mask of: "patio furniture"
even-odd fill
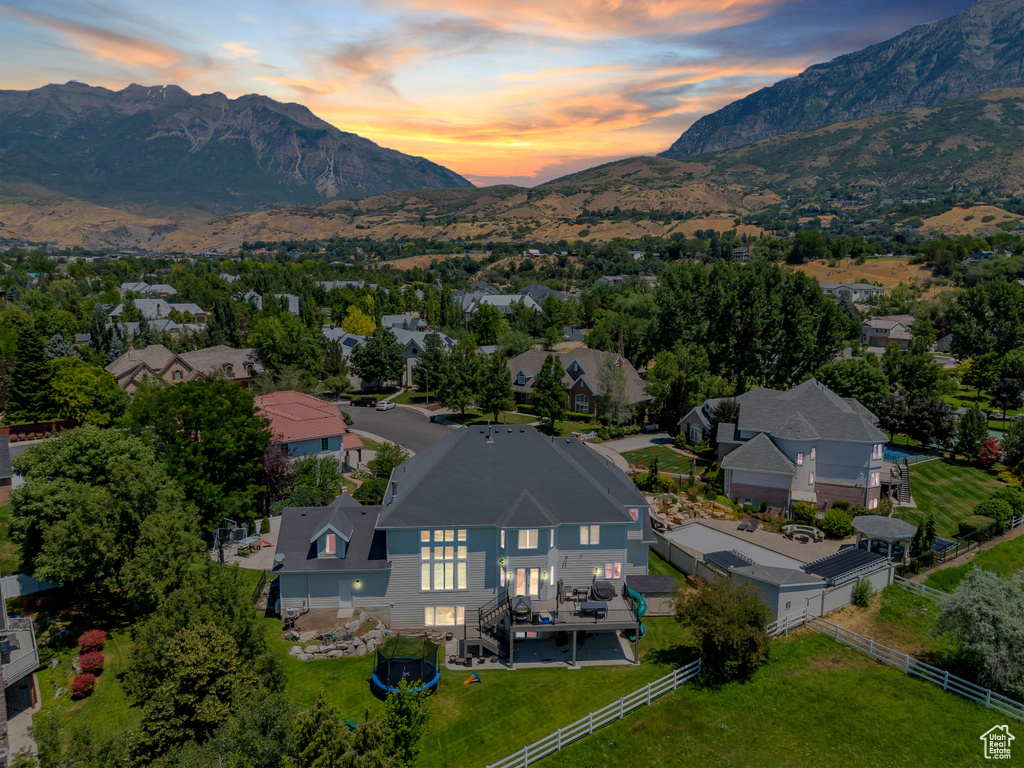
[[[589,600],[606,602],[613,599],[616,593],[615,587],[609,581],[597,581],[590,587]]]
[[[743,517],[736,529],[743,531],[747,530],[748,525],[750,521],[750,518]]]
[[[587,600],[580,603],[580,613],[583,614],[593,615],[597,618],[605,618],[607,611],[607,602],[599,601]]]
[[[759,526],[759,522],[755,519],[752,518],[747,521],[746,530],[752,532],[757,530]]]
[[[532,603],[530,598],[525,595],[516,595],[511,602],[511,610],[514,622],[518,624],[525,623],[531,623],[532,619]]]

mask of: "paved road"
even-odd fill
[[[427,416],[415,409],[398,407],[388,411],[377,411],[371,408],[357,407],[342,404],[341,409],[352,417],[354,428],[378,435],[403,445],[418,454],[450,433],[452,428],[432,423]]]

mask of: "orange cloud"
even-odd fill
[[[54,17],[10,7],[6,5],[0,5],[0,12],[19,20],[63,34],[74,47],[101,60],[113,61],[126,67],[141,67],[158,71],[168,71],[177,68],[187,57],[182,53],[159,43],[128,36]],[[178,74],[186,74],[179,69]]]

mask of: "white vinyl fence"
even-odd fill
[[[940,601],[950,596],[949,593],[928,586],[897,575],[894,582],[898,586],[914,594],[934,602]]]
[[[1024,721],[1024,704],[953,675],[946,671],[920,661],[906,654],[877,643],[872,639],[848,630],[826,620],[802,612],[784,616],[768,625],[767,630],[774,637],[785,634],[791,629],[802,625],[833,638],[836,642],[867,654],[868,658],[884,663],[909,675],[915,676],[941,686],[943,690],[955,693],[1018,720]]]
[[[613,722],[622,719],[624,715],[642,706],[649,706],[653,700],[676,689],[681,685],[699,676],[702,664],[699,658],[690,663],[630,694],[531,744],[506,758],[488,766],[488,768],[524,768]]]

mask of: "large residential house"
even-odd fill
[[[360,506],[345,495],[324,508],[285,508],[277,551],[285,557],[279,573],[282,611],[339,609],[339,617],[361,610],[384,621],[394,631],[442,628],[490,653],[507,653],[516,639],[529,640],[550,633],[583,629],[589,632],[637,630],[635,604],[622,591],[629,578],[647,575],[649,545],[653,542],[647,502],[621,470],[577,439],[549,438],[529,426],[459,429],[391,471],[382,506]],[[607,582],[608,597],[599,614],[586,617],[558,596],[589,588],[597,582]],[[540,619],[520,625],[513,614],[513,602]]]
[[[255,376],[265,369],[252,348],[236,349],[222,345],[181,353],[173,353],[164,346],[156,344],[137,350],[132,348],[106,366],[106,370],[115,376],[120,386],[130,393],[134,392],[145,377],[159,378],[171,384],[207,378],[214,370],[220,370],[229,378],[238,382],[243,388],[247,388]]]
[[[512,379],[512,390],[517,401],[529,403],[537,376],[547,356],[552,353],[558,359],[564,372],[562,381],[567,390],[567,408],[574,413],[596,413],[597,398],[604,393],[601,377],[601,368],[609,363],[624,370],[626,382],[626,398],[629,405],[634,405],[651,399],[644,389],[644,382],[630,362],[618,354],[581,347],[559,352],[549,352],[534,350],[527,351],[509,360],[508,365]]]
[[[381,322],[383,327],[389,329],[402,329],[412,331],[429,331],[429,326],[424,320],[407,313],[399,314],[383,315]]]
[[[844,295],[853,303],[865,303],[873,298],[885,296],[886,288],[866,283],[821,283],[820,287],[825,294],[836,297]]]
[[[192,315],[198,325],[202,326],[206,324],[207,312],[194,303],[169,303],[161,299],[140,299],[133,302],[139,313],[149,321],[161,320],[170,316],[171,310]],[[110,313],[108,320],[112,323],[119,323],[124,310],[123,303],[117,305]]]
[[[119,288],[119,293],[122,298],[129,292],[133,292],[137,294],[142,298],[165,298],[176,295],[177,291],[171,286],[167,284],[148,284],[144,282],[123,282]]]
[[[912,338],[910,330],[915,318],[909,315],[895,315],[889,316],[869,317],[862,322],[861,343],[871,347],[885,347],[891,344],[896,344],[903,350],[908,349]]]
[[[358,466],[362,459],[363,443],[359,436],[349,432],[342,415],[337,406],[310,395],[294,391],[279,391],[254,397],[254,404],[260,414],[269,420],[273,444],[284,446],[291,457],[329,454],[336,455],[342,466]]]
[[[469,322],[480,306],[485,305],[493,306],[502,314],[510,314],[515,306],[520,304],[533,311],[539,313],[543,310],[530,296],[523,294],[486,294],[478,292],[464,294],[457,298],[463,312],[465,321]]]
[[[559,301],[567,301],[571,298],[570,294],[550,288],[548,286],[538,283],[533,283],[523,288],[523,294],[528,296],[534,300],[538,305],[542,306],[545,299],[552,297]]]
[[[795,501],[809,501],[821,508],[840,500],[874,509],[879,506],[886,435],[876,427],[878,418],[853,398],[842,398],[813,378],[786,392],[759,387],[735,398],[740,410],[736,423],[717,424],[718,457],[722,465],[724,494],[741,502],[758,505],[764,502],[774,509],[788,512]],[[692,443],[708,437],[714,409],[722,399],[713,399],[692,410],[679,421],[680,432]]]

